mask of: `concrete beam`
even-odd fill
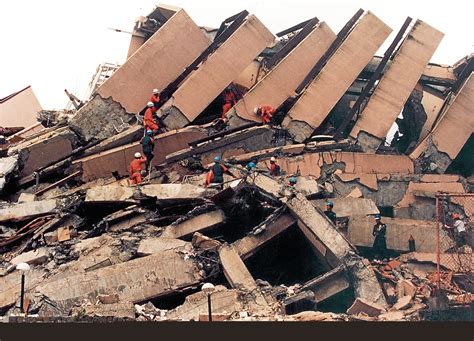
[[[255,281],[237,252],[233,246],[229,245],[225,245],[220,248],[219,253],[219,257],[223,268],[224,274],[230,285],[234,288],[250,291],[257,289],[257,285]]]
[[[471,74],[461,88],[458,93],[452,100],[446,110],[433,129],[428,135],[409,156],[421,165],[422,171],[429,171],[434,164],[436,173],[444,173],[448,167],[460,152],[462,148],[474,131],[474,117],[471,110],[474,106],[474,76]]]
[[[358,141],[362,148],[368,152],[374,153],[378,148],[387,135],[393,123],[400,113],[440,42],[444,34],[418,19],[401,45],[377,86],[365,107],[350,134],[354,139],[365,133]]]
[[[196,232],[204,232],[216,227],[224,223],[225,219],[225,215],[222,210],[218,209],[213,211],[208,212],[195,216],[183,221],[179,221],[166,227],[161,236],[165,238],[184,238],[192,236]]]
[[[318,303],[322,302],[327,299],[332,297],[341,292],[349,288],[350,284],[346,274],[345,270],[342,266],[338,266],[330,271],[318,277],[303,284],[299,291],[305,291],[309,290],[314,292],[316,301]]]
[[[149,238],[142,240],[138,246],[137,254],[141,256],[146,256],[159,253],[170,250],[177,250],[192,249],[191,243],[187,242],[178,239],[170,238],[166,238],[162,236],[156,238]]]
[[[266,229],[262,234],[254,235],[249,235],[233,243],[232,245],[242,259],[245,260],[250,257],[254,255],[259,250],[269,241],[289,228],[294,225],[297,221],[294,217],[289,214],[282,214],[277,218],[266,225]]]
[[[227,114],[230,128],[242,125],[250,121],[260,122],[261,118],[256,116],[253,112],[253,108],[263,104],[267,104],[277,108],[288,98],[294,95],[295,90],[314,65],[321,57],[334,40],[336,36],[326,23],[322,22],[287,55],[261,80],[248,92],[244,96]]]
[[[334,204],[333,211],[336,213],[337,217],[367,216],[370,215],[378,214],[380,213],[377,207],[373,201],[369,199],[359,198],[332,198],[330,199]],[[327,200],[312,200],[311,202],[313,205],[321,210],[325,210],[325,204]]]
[[[393,31],[372,13],[368,12],[359,21],[340,46],[331,57],[323,68],[297,101],[288,113],[282,124],[288,131],[296,142],[301,142],[308,138],[313,132],[324,120],[352,83],[372,58],[375,53],[389,35]]]
[[[120,302],[129,302],[136,303],[173,293],[178,290],[197,285],[202,279],[196,264],[192,259],[184,259],[184,255],[176,253],[173,249],[156,254],[107,267],[81,274],[73,275],[66,278],[48,282],[37,286],[35,291],[46,296],[50,299],[68,306],[72,305],[76,302],[81,302],[85,299],[96,301],[99,294],[117,295]]]
[[[81,108],[71,120],[69,124],[80,134],[85,141],[89,141],[93,138],[103,139],[112,136],[118,132],[112,127],[122,125],[120,118],[127,123],[129,114],[136,113],[143,109],[151,95],[152,88],[163,89],[180,75],[186,67],[192,63],[209,45],[210,41],[184,10],[180,9],[145,43],[103,84],[98,88],[96,98]]]
[[[113,172],[117,172],[121,176],[127,176],[129,166],[135,152],[142,152],[142,147],[139,141],[82,158],[74,161],[72,165],[78,169],[82,169],[82,180],[86,182],[97,179],[111,177]],[[205,137],[205,130],[195,127],[188,127],[182,129],[168,132],[158,135],[155,139],[154,157],[152,161],[153,166],[161,164],[165,161],[166,155],[188,147],[189,142]]]
[[[387,226],[386,240],[388,249],[403,252],[409,251],[409,240],[411,235],[415,239],[416,251],[423,252],[436,252],[437,248],[437,223],[433,221],[393,218],[384,217],[383,221]],[[348,238],[353,245],[365,247],[372,247],[374,240],[372,233],[374,222],[373,217],[355,216],[350,218],[348,229]],[[449,242],[450,238],[445,231],[440,231],[442,240]],[[450,243],[443,243],[442,252],[455,244],[447,245]]]
[[[160,116],[165,116],[164,121],[167,127],[173,129],[183,127],[194,120],[234,79],[238,77],[241,73],[265,47],[273,42],[274,36],[254,15],[250,15],[238,29],[213,53],[185,80],[158,112]]]
[[[13,221],[19,221],[44,215],[54,212],[58,205],[58,202],[55,200],[43,200],[41,201],[37,201],[20,203],[8,205],[0,208],[0,222]]]

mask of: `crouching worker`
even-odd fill
[[[220,156],[216,156],[214,159],[214,163],[211,168],[207,175],[206,180],[206,185],[208,186],[212,184],[218,184],[221,189],[223,187],[224,179],[224,173],[228,173],[230,175],[235,177],[228,169],[225,165],[221,164],[221,160]]]
[[[153,116],[156,110],[152,101],[147,103],[147,108],[144,115],[144,122],[143,120],[145,130],[151,130],[156,134],[158,131],[159,127]]]
[[[142,157],[141,153],[138,152],[134,154],[134,158],[135,158],[130,164],[129,171],[131,184],[138,184],[142,182],[142,175],[141,173],[143,169],[143,165],[148,161],[145,157]]]

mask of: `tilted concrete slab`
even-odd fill
[[[200,67],[185,80],[158,112],[158,115],[165,115],[164,121],[167,127],[173,129],[182,127],[191,122],[240,74],[265,47],[273,42],[274,36],[254,15],[250,15],[238,29],[213,53],[204,61]]]
[[[370,12],[367,12],[356,25],[320,72],[307,88],[288,113],[282,124],[289,132],[295,141],[301,142],[310,136],[313,132],[324,120],[352,83],[372,58],[375,53],[392,31],[387,25]]]
[[[127,176],[130,163],[133,159],[136,152],[142,152],[142,147],[139,141],[115,148],[93,155],[88,156],[74,161],[73,164],[76,169],[82,169],[82,181],[89,181],[101,178],[106,178],[111,177],[113,172],[117,172],[121,176]],[[197,127],[189,127],[168,132],[159,135],[155,137],[155,142],[154,157],[152,161],[153,166],[161,164],[165,161],[166,155],[170,154],[188,147],[188,143],[202,138],[206,136],[204,130]]]
[[[20,285],[21,275],[19,270],[15,271],[4,276],[0,277],[0,309],[2,309],[14,305],[17,300],[19,299],[20,295],[21,286]],[[44,281],[47,275],[47,271],[44,269],[36,268],[32,268],[28,273],[25,282],[25,292],[29,291],[33,289],[38,285]],[[29,297],[27,293],[25,297]]]
[[[309,290],[314,292],[316,301],[318,303],[322,302],[327,299],[332,297],[350,287],[350,283],[347,277],[346,270],[342,266],[338,266],[330,271],[318,277],[303,284],[299,290],[300,291],[304,291]]]
[[[166,227],[162,234],[162,237],[167,238],[184,238],[192,236],[196,232],[203,232],[207,231],[224,223],[225,219],[225,215],[222,210],[218,209],[213,211],[207,212],[190,218],[184,221],[179,221]]]
[[[362,132],[369,135],[367,138],[371,140],[375,138],[375,140],[367,143],[363,137],[358,141],[364,150],[374,153],[378,148],[387,135],[393,123],[402,110],[406,102],[417,83],[440,42],[444,34],[420,20],[417,20],[410,32],[401,45],[370,98],[362,112],[350,134],[353,138],[357,138]]]
[[[50,255],[48,248],[44,247],[38,249],[23,253],[17,256],[9,262],[16,266],[20,263],[25,263],[32,264],[32,265],[45,263],[48,259]]]
[[[118,295],[119,302],[128,302],[137,303],[172,293],[177,290],[196,285],[203,279],[200,274],[196,263],[191,259],[184,260],[184,256],[172,250],[137,259],[82,274],[75,275],[62,279],[45,283],[37,286],[35,291],[44,295],[50,299],[68,306],[77,303],[81,303],[86,299],[96,301],[99,294]]]
[[[242,259],[244,260],[252,256],[263,246],[269,241],[289,228],[294,225],[297,221],[294,217],[289,214],[283,214],[277,218],[273,221],[267,224],[266,229],[263,233],[256,235],[249,235],[233,243],[232,245]]]
[[[192,249],[192,246],[190,242],[186,242],[181,240],[172,238],[159,237],[157,238],[148,238],[141,241],[139,245],[137,250],[137,254],[141,256],[145,256],[159,253],[170,250],[183,250],[187,249],[188,250]]]
[[[7,182],[10,178],[10,176],[18,167],[18,156],[9,156],[11,157],[6,157],[0,158],[0,194]]]
[[[354,251],[353,246],[345,239],[341,233],[337,231],[328,218],[314,207],[302,194],[298,193],[296,196],[287,202],[288,207],[298,220],[298,226],[312,244],[315,240],[317,242],[316,247],[317,249],[319,243],[322,243],[326,249],[326,253],[323,255],[331,266],[335,267],[339,265],[339,260],[345,257],[350,251]]]
[[[27,219],[32,218],[50,213],[53,213],[58,206],[57,200],[43,200],[41,201],[37,201],[21,203],[13,204],[1,207],[0,210],[0,222],[11,221],[19,221]]]
[[[134,203],[138,201],[133,198],[136,188],[134,187],[128,187],[116,185],[108,185],[104,186],[99,186],[88,189],[86,192],[85,202],[95,203],[118,202],[127,202]]]
[[[89,103],[79,110],[69,124],[81,135],[84,140],[89,141],[93,138],[106,138],[118,133],[114,130],[113,125],[120,126],[121,122],[120,118],[127,122],[129,113],[136,113],[143,109],[151,96],[151,92],[153,88],[163,89],[180,75],[186,67],[192,63],[209,45],[210,41],[184,10],[180,9],[145,43],[97,90],[96,103]]]
[[[98,144],[84,151],[81,155],[84,157],[102,152],[108,150],[122,146],[133,142],[138,141],[142,138],[144,133],[142,125],[135,125],[124,131],[115,135],[104,140]]]
[[[436,222],[432,221],[408,219],[392,218],[384,217],[382,220],[387,226],[386,240],[388,249],[395,250],[400,252],[409,251],[409,240],[411,235],[415,240],[416,251],[423,252],[436,252],[437,248],[437,226]],[[355,216],[350,218],[348,229],[348,238],[355,246],[372,247],[374,240],[372,233],[373,227],[375,223],[373,217]],[[445,231],[441,231],[441,237],[443,241],[450,239]],[[447,249],[451,246],[446,242],[443,246]]]
[[[328,199],[334,203],[333,211],[336,213],[337,217],[341,217],[364,216],[378,214],[380,213],[378,209],[373,201],[369,199],[359,198],[333,198]],[[328,200],[314,200],[310,202],[315,206],[324,211],[326,202]]]
[[[275,66],[271,70],[268,74],[253,87],[244,96],[227,114],[229,121],[229,126],[233,128],[252,121],[260,122],[262,119],[254,114],[253,109],[263,104],[267,104],[277,108],[288,98],[294,95],[295,90],[317,61],[318,61],[334,40],[336,36],[326,23],[322,22]]]
[[[423,126],[419,138],[417,142],[421,142],[428,135],[432,128],[436,120],[445,101],[445,97],[440,97],[430,92],[423,90],[422,98],[421,102],[427,116],[427,120]]]
[[[438,173],[444,173],[447,168],[460,152],[462,148],[474,131],[474,117],[471,110],[474,106],[474,76],[471,74],[450,104],[446,111],[433,129],[411,154],[410,157],[420,163],[427,164],[434,163],[437,167],[435,171]]]

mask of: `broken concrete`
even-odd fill
[[[18,157],[16,156],[12,156],[8,157],[0,158],[0,193],[2,193],[3,189],[10,179],[12,174],[13,173],[17,170],[18,166]]]
[[[45,215],[49,213],[53,213],[58,206],[57,200],[43,200],[41,201],[37,201],[21,203],[13,204],[1,207],[0,210],[0,222],[11,221],[19,221],[40,216]]]
[[[334,106],[355,79],[371,59],[374,54],[388,36],[392,30],[374,15],[368,11],[359,21],[340,46],[290,110],[282,123],[296,142],[301,142],[307,139],[324,120]]]
[[[204,232],[223,224],[225,220],[225,216],[223,211],[218,209],[195,216],[183,221],[178,221],[169,226],[165,228],[164,232],[162,233],[162,237],[167,238],[186,238],[192,235],[196,232]]]
[[[288,98],[294,95],[295,90],[310,70],[323,54],[334,40],[336,36],[326,23],[322,22],[275,66],[271,69],[269,73],[243,96],[243,97],[227,114],[229,121],[229,126],[233,128],[251,121],[259,122],[262,119],[254,114],[253,109],[263,104],[271,105],[272,107],[277,108]]]
[[[343,266],[339,266],[318,277],[303,284],[300,290],[310,290],[314,293],[316,302],[320,303],[324,301],[349,288],[350,284]]]
[[[27,263],[31,265],[36,265],[45,263],[49,258],[50,254],[47,248],[41,248],[39,249],[33,250],[22,254],[12,259],[10,262],[11,263],[16,266],[20,263]]]
[[[137,254],[141,256],[146,256],[160,253],[164,251],[173,250],[178,250],[176,249],[182,250],[191,248],[191,243],[187,242],[177,239],[161,237],[159,238],[149,238],[141,241],[139,245],[137,250]]]
[[[342,217],[365,216],[378,214],[380,213],[378,209],[373,201],[369,199],[357,198],[333,198],[329,200],[331,200],[334,205],[333,210],[338,217]],[[321,210],[325,210],[326,200],[315,200],[311,203],[316,207],[317,207]]]
[[[347,314],[352,315],[364,314],[373,317],[380,315],[384,310],[384,308],[371,303],[359,298],[357,298],[354,302],[352,306],[347,310]]]

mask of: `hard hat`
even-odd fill
[[[258,113],[259,108],[257,107],[255,107],[253,111],[256,116]]]
[[[214,159],[215,162],[219,162],[221,160],[220,156],[215,156]]]
[[[452,216],[453,219],[459,219],[460,218],[460,214],[458,213],[453,213]]]
[[[153,131],[152,130],[148,130],[147,129],[146,134],[151,136],[152,134],[153,136]]]
[[[256,168],[256,163],[255,163],[252,161],[250,162],[245,166],[250,169]]]
[[[276,161],[275,157],[271,157],[270,160],[270,162],[276,162]]]
[[[326,207],[327,206],[333,207],[334,206],[333,202],[329,201],[327,201],[326,203]]]
[[[141,153],[140,152],[136,152],[134,155],[135,158],[141,158]]]
[[[153,88],[153,93],[155,94],[159,93],[159,90],[155,88],[154,90]]]
[[[290,177],[289,180],[290,183],[297,183],[297,178],[293,176],[294,177]]]
[[[153,107],[154,105],[154,103],[152,102],[148,102],[147,105],[147,107]]]
[[[377,214],[374,216],[375,220],[380,220],[381,218],[382,217],[378,214]]]

